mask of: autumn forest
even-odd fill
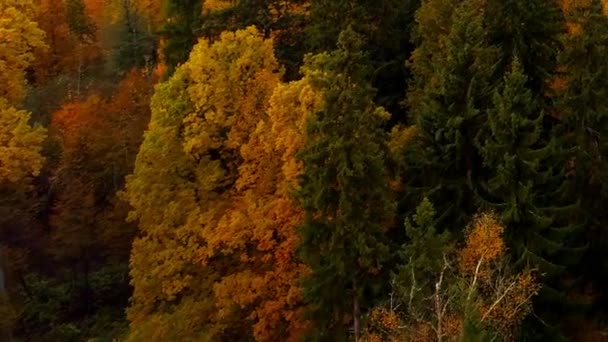
[[[608,341],[608,199],[608,6],[599,0],[0,0],[0,342],[311,341]]]

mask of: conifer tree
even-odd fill
[[[477,158],[473,143],[476,132],[485,119],[484,112],[492,88],[490,80],[497,58],[497,50],[487,44],[482,18],[477,0],[467,0],[455,6],[452,1],[436,0],[424,3],[417,15],[419,25],[417,35],[422,40],[413,55],[410,64],[414,73],[413,85],[409,89],[407,102],[417,130],[417,138],[406,149],[408,196],[415,196],[411,203],[418,204],[422,196],[427,196],[436,206],[440,215],[438,219],[443,227],[457,229],[465,226],[470,214],[474,211],[469,181],[477,172]],[[440,27],[449,27],[449,32],[441,32]]]
[[[444,259],[450,250],[450,234],[445,231],[440,234],[435,226],[436,213],[432,204],[426,197],[416,209],[416,213],[405,221],[405,228],[408,239],[399,252],[402,263],[394,276],[396,290],[399,297],[410,306],[425,306],[424,301],[433,295],[433,285],[436,281],[444,264]]]
[[[201,23],[202,4],[202,0],[164,0],[165,25],[160,29],[160,34],[164,39],[163,53],[164,61],[168,68],[167,72],[170,76],[174,71],[176,66],[186,61],[191,51],[197,40],[197,31]]]
[[[559,39],[564,27],[564,17],[557,0],[487,0],[484,6],[484,15],[491,43],[501,47],[501,57],[498,78],[502,77],[509,70],[511,61],[517,56],[528,79],[528,86],[535,94],[548,95],[549,91],[546,83],[556,71],[557,63],[557,56],[561,45]]]
[[[310,312],[315,323],[313,340],[346,340],[348,328],[344,326],[344,317],[350,317],[356,339],[360,329],[359,324],[365,301],[365,293],[380,281],[378,276],[389,253],[385,237],[386,223],[391,221],[393,210],[386,172],[387,150],[387,137],[381,126],[388,118],[388,112],[373,103],[374,91],[368,83],[369,71],[365,54],[361,49],[361,38],[350,28],[341,33],[337,50],[330,53],[323,53],[308,60],[307,68],[318,69],[312,74],[312,84],[325,93],[325,106],[317,111],[308,126],[307,143],[300,155],[304,167],[299,195],[305,211],[305,222],[301,229],[301,255],[304,261],[311,269],[311,273],[303,282],[305,297],[311,307]]]
[[[598,282],[598,287],[604,287],[608,282],[608,264],[599,260],[608,260],[608,240],[605,229],[608,218],[603,206],[608,197],[608,161],[606,157],[608,150],[608,92],[608,64],[605,59],[608,54],[608,18],[605,14],[605,7],[602,0],[591,0],[585,4],[574,7],[567,17],[571,28],[570,32],[564,36],[564,50],[560,57],[560,66],[564,69],[563,78],[563,88],[559,90],[558,109],[568,130],[565,138],[578,147],[573,167],[576,179],[574,188],[575,196],[580,196],[582,202],[581,211],[576,220],[589,224],[585,236],[590,245],[585,257],[586,262],[579,263],[582,267],[578,269],[589,279]]]
[[[486,176],[479,182],[477,195],[481,205],[496,209],[506,227],[505,238],[511,253],[519,267],[529,265],[535,268],[542,274],[545,285],[555,285],[555,278],[575,261],[580,252],[569,244],[578,227],[570,224],[570,217],[576,210],[578,203],[566,194],[566,190],[569,184],[565,168],[567,159],[571,154],[571,149],[567,149],[563,141],[554,134],[547,135],[543,128],[543,119],[545,115],[541,107],[541,101],[527,86],[527,79],[517,58],[512,64],[512,70],[504,77],[504,85],[494,93],[493,106],[488,113],[488,125],[480,134],[477,141],[479,149],[483,157]],[[549,286],[543,286],[544,299],[553,300],[558,299],[561,294]]]
[[[350,25],[365,38],[365,48],[369,53],[370,57],[368,62],[375,71],[371,74],[372,84],[378,90],[375,101],[394,114],[392,121],[404,121],[403,107],[399,106],[408,75],[403,63],[409,56],[413,48],[409,41],[415,12],[420,5],[421,0],[382,0],[378,1],[356,0],[310,0],[309,23],[306,29],[306,42],[310,49],[315,52],[330,51],[334,49],[340,32]]]

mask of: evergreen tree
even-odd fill
[[[369,69],[360,36],[349,28],[340,35],[338,50],[311,57],[306,68],[317,69],[312,75],[312,84],[325,94],[324,105],[311,120],[308,127],[307,142],[300,155],[304,169],[298,194],[305,211],[305,221],[301,229],[301,257],[312,271],[303,283],[304,295],[310,306],[310,313],[314,324],[314,340],[342,341],[347,339],[348,328],[344,326],[345,316],[352,319],[355,336],[360,332],[359,324],[367,293],[382,282],[378,274],[383,271],[383,264],[390,255],[385,237],[386,225],[391,219],[393,211],[386,171],[387,153],[387,138],[382,126],[388,118],[388,113],[373,103],[374,90],[369,86]]]
[[[168,76],[172,74],[177,66],[187,60],[193,46],[196,44],[198,35],[197,31],[201,25],[202,4],[202,0],[164,0],[165,25],[161,29],[160,34],[164,39],[163,53],[164,61],[168,67],[167,72]]]
[[[448,232],[439,233],[435,226],[436,213],[431,202],[426,197],[416,209],[416,212],[411,219],[406,219],[405,226],[408,242],[404,244],[399,252],[402,263],[394,276],[396,290],[399,297],[410,306],[421,307],[425,306],[424,301],[431,297],[434,290],[434,285],[445,263],[446,256],[450,251],[450,236]]]
[[[83,0],[66,0],[65,5],[66,5],[68,24],[70,31],[78,36],[82,39],[90,38],[95,32],[96,28],[92,21],[89,17],[86,12],[86,8]]]
[[[596,282],[598,288],[605,288],[608,284],[608,236],[605,229],[608,218],[604,209],[608,196],[608,161],[605,157],[608,153],[608,113],[608,64],[606,60],[608,53],[608,18],[605,14],[602,0],[592,0],[585,5],[574,8],[567,18],[572,30],[564,37],[564,50],[560,57],[560,64],[564,70],[563,78],[564,86],[560,92],[558,109],[568,129],[568,134],[564,136],[578,147],[574,165],[576,180],[574,188],[575,195],[581,197],[582,202],[581,211],[577,219],[588,224],[585,241],[590,241],[589,249],[578,269],[589,280]]]
[[[356,0],[310,0],[309,24],[306,30],[306,42],[309,48],[315,52],[330,51],[335,49],[339,33],[349,25],[365,37],[365,48],[370,54],[369,64],[374,70],[371,76],[373,86],[378,89],[375,101],[392,113],[394,121],[404,121],[405,115],[402,108],[399,104],[403,96],[403,89],[409,76],[403,62],[410,55],[413,48],[409,41],[410,35],[414,21],[414,15],[420,4],[421,0],[384,0],[378,1]]]
[[[484,113],[492,89],[490,80],[497,58],[497,50],[487,44],[478,0],[467,0],[452,8],[453,2],[438,0],[424,3],[417,15],[419,25],[417,34],[421,39],[420,45],[414,53],[411,64],[415,77],[408,94],[408,102],[417,131],[417,139],[407,147],[406,154],[408,187],[407,196],[415,196],[407,203],[418,203],[421,197],[426,196],[435,204],[441,214],[438,219],[442,226],[453,229],[459,229],[465,226],[474,210],[469,179],[476,176],[478,164],[473,142],[476,133],[485,120]],[[445,24],[450,32],[437,31]],[[443,41],[444,50],[435,44]],[[451,17],[446,17],[445,12],[453,11]],[[435,22],[436,26],[425,24]],[[429,64],[428,56],[433,56]]]
[[[156,57],[155,55],[156,41],[152,34],[146,27],[146,21],[143,13],[129,0],[123,0],[119,3],[120,19],[118,23],[111,27],[114,40],[116,41],[112,58],[113,66],[121,72],[126,72],[134,68],[154,65]]]
[[[511,62],[515,57],[519,58],[523,71],[528,77],[527,85],[535,94],[548,95],[547,82],[556,71],[557,63],[557,56],[561,45],[559,39],[564,29],[564,17],[557,0],[487,0],[484,12],[491,43],[501,47],[501,57],[498,78],[508,72]]]
[[[478,200],[482,206],[496,209],[506,227],[505,238],[518,267],[529,265],[540,271],[544,284],[540,299],[546,303],[559,303],[565,300],[562,293],[557,290],[557,276],[576,261],[581,252],[570,245],[578,227],[571,224],[571,216],[577,209],[578,203],[566,195],[569,182],[566,173],[566,162],[571,154],[571,149],[567,149],[563,140],[558,138],[554,132],[545,132],[543,125],[544,112],[541,108],[541,101],[527,86],[527,79],[517,58],[512,65],[512,70],[504,77],[504,85],[494,93],[493,106],[488,113],[488,125],[481,131],[477,141],[479,149],[483,157],[486,177],[481,178],[477,189]]]

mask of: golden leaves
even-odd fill
[[[47,135],[44,128],[30,126],[29,122],[30,114],[12,106],[18,105],[24,95],[25,75],[25,69],[33,62],[34,56],[31,50],[44,47],[43,39],[44,34],[31,19],[34,13],[32,0],[1,0],[0,5],[0,148],[0,182],[17,182],[38,174],[45,159],[40,155],[42,143]]]
[[[0,3],[0,71],[0,97],[6,98],[10,103],[18,103],[22,98],[24,94],[25,74],[25,69],[33,62],[34,58],[33,50],[37,48],[42,48],[46,46],[44,42],[44,33],[32,19],[34,12],[34,6],[32,0],[2,0]]]
[[[475,217],[466,238],[465,246],[460,252],[460,270],[465,274],[471,274],[475,273],[478,264],[487,265],[504,254],[505,250],[504,242],[502,236],[504,230],[503,226],[499,223],[498,219],[494,213],[482,213]]]
[[[207,13],[215,11],[219,11],[227,9],[235,5],[237,1],[233,0],[207,0],[205,1],[204,1],[202,9],[203,9],[203,14],[207,14]]]
[[[188,61],[178,69],[171,79],[158,87],[152,102],[152,119],[137,159],[135,174],[129,178],[126,195],[135,210],[131,217],[138,219],[142,237],[135,241],[131,261],[135,304],[128,313],[133,324],[142,327],[141,317],[153,315],[155,306],[173,302],[180,309],[186,299],[200,303],[199,294],[210,291],[205,300],[212,302],[216,310],[200,321],[201,325],[217,323],[220,335],[223,324],[239,321],[251,330],[257,340],[266,341],[288,338],[296,339],[307,325],[303,323],[298,280],[305,268],[297,262],[294,254],[297,243],[296,227],[304,216],[289,196],[287,181],[282,171],[283,164],[292,159],[302,143],[304,107],[285,107],[278,94],[271,99],[280,79],[279,66],[274,56],[272,41],[265,39],[253,27],[242,31],[224,33],[214,44],[203,39],[195,46]],[[283,96],[286,101],[296,103],[301,95],[304,83],[300,83]],[[214,283],[200,286],[196,283],[206,274],[215,277]],[[292,146],[284,153],[284,145]]]
[[[15,183],[27,178],[38,175],[43,165],[44,158],[41,154],[42,144],[46,137],[46,130],[41,127],[33,127],[29,125],[30,114],[26,112],[10,106],[7,100],[0,97],[0,183],[9,182]]]

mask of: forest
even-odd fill
[[[608,213],[602,206],[608,202],[608,0],[593,0],[0,0],[0,342],[328,341],[386,342],[397,341],[608,341]]]

